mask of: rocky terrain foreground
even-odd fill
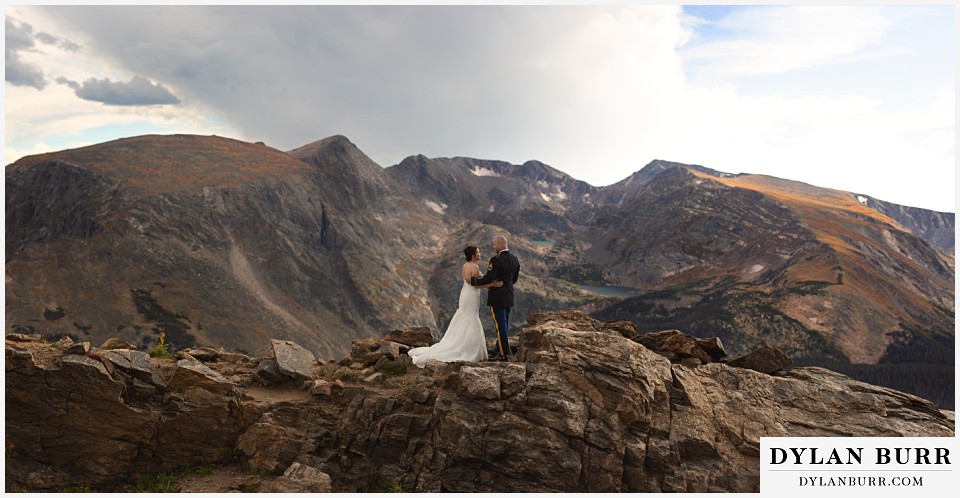
[[[204,348],[183,351],[175,358],[154,358],[117,339],[96,348],[67,339],[51,345],[31,336],[9,335],[6,341],[6,490],[11,491],[131,491],[151,476],[181,475],[170,491],[238,491],[599,492],[758,492],[761,436],[954,436],[954,414],[912,395],[863,383],[822,368],[797,368],[784,372],[790,360],[776,348],[764,347],[740,358],[728,358],[718,339],[695,339],[676,330],[637,336],[630,322],[600,322],[576,311],[530,315],[516,342],[515,361],[413,365],[404,351],[429,342],[428,328],[393,331],[384,338],[354,340],[351,356],[338,362],[321,360],[291,341],[272,340],[272,352],[261,358]],[[204,476],[182,470],[205,468]]]

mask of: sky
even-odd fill
[[[955,213],[957,12],[953,4],[918,6],[672,5],[610,6],[119,6],[5,6],[4,154],[7,165],[22,156],[151,133],[216,135],[265,144],[286,151],[335,134],[344,135],[381,166],[389,167],[412,155],[497,159],[517,164],[536,159],[598,187],[616,183],[656,159],[701,165],[725,172],[765,174],[858,193],[905,205]]]

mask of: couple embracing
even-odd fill
[[[493,316],[497,335],[496,351],[490,352],[489,359],[493,361],[508,361],[510,352],[507,338],[510,312],[514,302],[514,284],[518,281],[520,265],[517,257],[510,253],[506,237],[497,235],[493,240],[493,247],[496,254],[491,258],[485,275],[481,274],[478,263],[481,257],[480,248],[469,246],[463,250],[466,262],[461,269],[462,288],[459,299],[459,306],[440,342],[428,347],[413,348],[408,353],[416,366],[423,367],[428,360],[437,360],[446,362],[459,361],[487,361],[488,353],[479,314],[480,289],[488,289],[487,303]]]

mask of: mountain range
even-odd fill
[[[617,184],[597,188],[535,160],[519,165],[491,160],[413,156],[384,169],[344,136],[332,136],[287,152],[218,136],[149,135],[23,158],[6,167],[6,326],[9,331],[97,341],[117,336],[148,350],[163,331],[171,347],[213,346],[254,353],[274,338],[295,340],[322,358],[336,359],[348,354],[352,340],[407,327],[428,327],[438,337],[455,311],[463,246],[476,244],[489,256],[491,236],[505,233],[523,268],[512,322],[520,326],[528,313],[579,308],[602,320],[629,319],[643,332],[678,329],[697,337],[720,337],[738,355],[767,343],[781,348],[802,365],[826,366],[859,379],[918,394],[947,408],[953,407],[954,349],[954,214],[896,205],[859,193],[833,190],[762,175],[722,173],[702,166],[656,160]],[[489,335],[492,320],[480,313]]]

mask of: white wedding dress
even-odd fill
[[[459,306],[450,322],[446,332],[438,343],[428,347],[420,347],[409,350],[408,354],[412,359],[414,364],[422,368],[428,360],[436,360],[445,362],[464,361],[474,362],[487,360],[488,356],[486,343],[479,315],[480,289],[471,286],[468,282],[464,282],[459,299]]]

